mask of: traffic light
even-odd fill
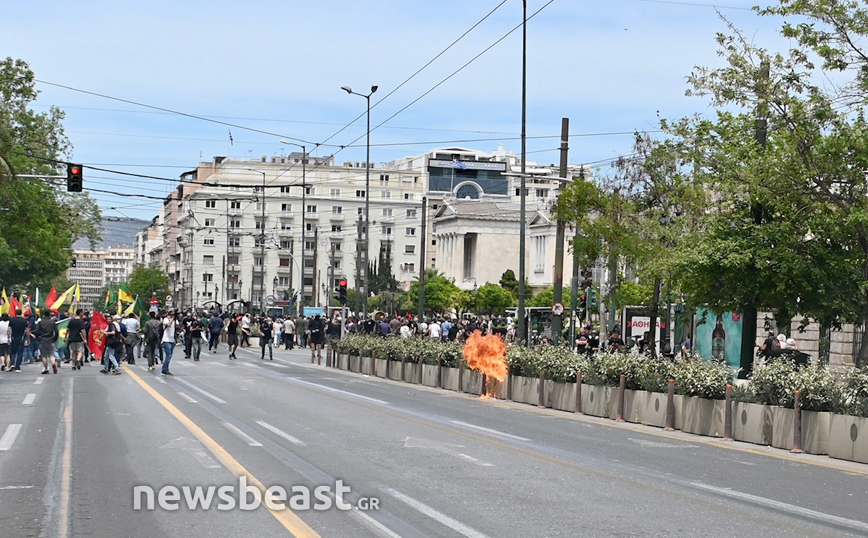
[[[67,163],[67,192],[82,192],[83,188],[83,184],[82,165],[78,164],[71,164]]]
[[[74,258],[71,260],[70,267],[75,268],[77,267],[77,259]]]
[[[341,304],[341,305],[345,305],[347,301],[347,279],[340,279],[339,284],[338,290],[339,294],[338,298]]]
[[[582,310],[585,310],[587,307],[587,297],[586,295],[582,295],[580,298],[580,306]]]

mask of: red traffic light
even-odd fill
[[[346,286],[347,286],[347,281],[346,279],[342,279],[339,281],[339,285],[343,287]]]
[[[79,168],[75,166],[71,168],[71,173],[74,175],[76,175],[80,174],[80,168]]]

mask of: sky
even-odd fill
[[[180,174],[218,155],[242,160],[284,155],[300,148],[281,144],[280,138],[298,140],[315,156],[335,155],[336,163],[365,160],[365,99],[340,90],[345,85],[362,94],[378,86],[371,100],[371,160],[378,163],[424,153],[436,147],[459,146],[489,152],[499,148],[521,154],[522,0],[334,0],[304,1],[149,0],[145,2],[29,0],[2,3],[1,54],[26,61],[35,73],[40,95],[33,108],[40,113],[53,104],[66,112],[64,126],[74,148],[71,160],[85,165],[85,186],[98,201],[105,217],[153,218],[159,213],[160,199],[170,192]],[[570,118],[570,164],[601,164],[630,152],[633,131],[656,131],[660,119],[713,113],[705,99],[685,96],[686,78],[696,66],[721,66],[714,34],[727,30],[722,14],[759,45],[781,48],[780,20],[756,15],[750,9],[757,1],[727,0],[725,4],[653,0],[527,0],[527,158],[542,164],[557,163],[561,118]],[[94,170],[87,166],[162,178],[150,179]]]

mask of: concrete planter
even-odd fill
[[[820,412],[802,411],[801,416],[802,450],[812,454],[828,454],[830,437],[832,412]]]
[[[359,372],[366,375],[373,375],[373,362],[374,358],[363,356],[360,359],[360,368]]]
[[[385,378],[387,375],[387,361],[384,359],[374,358],[373,363],[374,369],[372,374],[376,377],[381,377]]]
[[[463,373],[463,382],[462,391],[469,394],[480,395],[482,394],[482,374],[477,371],[465,369]]]
[[[449,390],[458,391],[459,389],[459,370],[456,368],[448,368],[444,367],[442,370],[442,388]]]
[[[415,384],[419,384],[419,373],[422,366],[416,363],[412,363],[406,362],[404,369],[404,377],[403,381]]]
[[[539,379],[526,377],[514,376],[510,376],[510,381],[512,384],[512,400],[521,403],[527,403],[537,405],[539,398]]]
[[[834,414],[830,418],[830,434],[828,446],[828,452],[830,457],[852,461],[868,463],[868,418]]]
[[[682,412],[683,402],[686,397],[682,395],[674,395],[673,399],[673,403],[675,416],[674,421],[673,428],[677,430],[682,430],[683,424],[683,414]]]
[[[426,386],[435,387],[437,386],[438,365],[423,364],[419,366],[421,366],[422,370],[422,384]]]
[[[695,397],[682,397],[682,431],[706,436],[719,437],[723,435],[725,405],[723,400],[712,400]]]
[[[499,381],[496,379],[490,377],[486,377],[486,387],[483,388],[488,390],[487,395],[498,399],[505,399],[507,390],[507,382],[509,382],[509,376],[503,381]]]
[[[575,409],[576,388],[575,383],[566,383],[546,381],[545,406],[551,408],[564,411],[573,412]]]
[[[790,450],[794,447],[794,436],[793,432],[794,420],[794,410],[774,406],[770,406],[772,417],[772,439],[771,443],[773,447]]]
[[[770,406],[752,403],[732,402],[732,433],[735,440],[762,445],[770,445],[772,441],[773,421],[773,413]]]
[[[349,371],[358,373],[361,372],[361,356],[351,355],[349,357]]]
[[[399,381],[403,381],[402,376],[402,361],[388,361],[388,378],[394,380]]]
[[[667,394],[644,391],[637,391],[637,399],[636,403],[639,422],[646,425],[664,428],[666,416]]]
[[[589,385],[583,385],[582,390],[582,409],[584,414],[600,417],[609,417],[609,410],[610,392],[613,388],[612,387]]]

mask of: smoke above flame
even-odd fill
[[[484,374],[488,377],[503,382],[508,372],[506,360],[506,346],[504,342],[499,336],[491,334],[484,336],[478,331],[474,331],[472,335],[468,338],[463,349],[463,354],[466,362],[469,367]]]

